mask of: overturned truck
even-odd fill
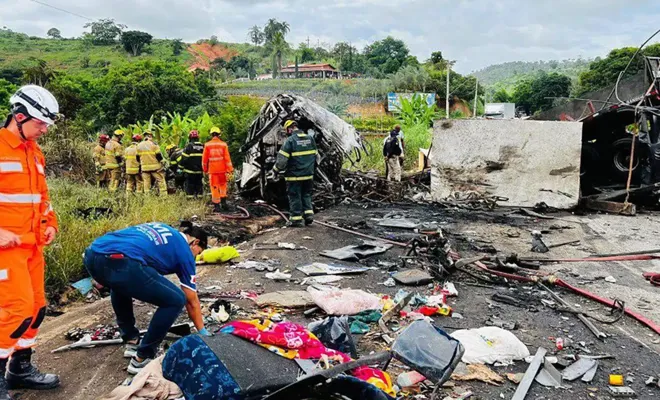
[[[318,149],[316,165],[315,185],[324,187],[326,193],[332,193],[342,186],[341,171],[345,162],[357,163],[366,150],[364,143],[355,128],[334,114],[305,97],[291,94],[279,94],[268,101],[262,108],[259,115],[251,125],[246,142],[240,150],[245,155],[239,187],[243,196],[262,198],[269,202],[282,204],[285,198],[284,183],[273,181],[269,173],[275,164],[278,151],[287,137],[281,127],[285,121],[291,119],[296,121],[300,129],[315,137]]]

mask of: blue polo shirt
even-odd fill
[[[93,251],[100,254],[122,254],[127,257],[155,269],[162,275],[176,274],[180,281],[181,285],[196,292],[196,267],[195,260],[185,236],[178,230],[164,223],[146,223],[110,233],[95,240],[89,248]]]

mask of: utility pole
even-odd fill
[[[473,118],[476,118],[477,116],[477,108],[478,90],[478,79],[474,79],[476,80],[475,89],[474,107],[473,110]]]
[[[450,115],[450,107],[449,102],[450,90],[449,92],[450,86],[450,79],[451,65],[451,61],[447,61],[447,70],[446,91],[446,119],[449,119]]]

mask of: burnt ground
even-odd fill
[[[451,307],[465,318],[435,317],[436,325],[451,333],[456,329],[479,328],[493,315],[520,325],[513,333],[527,345],[532,355],[540,345],[560,356],[566,354],[611,354],[615,359],[602,360],[594,381],[588,384],[577,381],[565,384],[566,389],[548,389],[534,383],[527,399],[609,399],[607,392],[608,373],[617,372],[633,378],[631,386],[642,399],[660,397],[660,388],[645,387],[644,381],[650,376],[660,376],[660,336],[628,317],[610,325],[594,323],[610,337],[602,341],[594,337],[574,315],[557,312],[542,305],[539,300],[546,297],[530,285],[496,280],[484,283],[483,276],[458,271],[448,278],[458,288],[459,296],[450,300]],[[454,248],[464,257],[480,254],[490,246],[505,254],[514,252],[522,256],[532,256],[530,229],[547,231],[543,239],[549,244],[580,240],[580,245],[554,248],[542,257],[583,257],[593,253],[612,253],[654,248],[660,227],[660,218],[653,214],[625,217],[601,215],[579,216],[568,214],[552,214],[556,219],[537,219],[514,213],[514,209],[498,209],[493,212],[449,210],[429,206],[355,204],[340,206],[317,215],[317,219],[354,227],[365,233],[405,242],[414,236],[413,231],[378,227],[372,219],[392,215],[400,215],[430,223],[435,222],[446,232]],[[52,355],[48,351],[67,343],[63,334],[73,327],[90,327],[100,323],[112,323],[113,315],[107,298],[92,304],[73,307],[60,317],[48,318],[42,331],[37,359],[41,368],[61,374],[64,384],[62,388],[47,394],[30,392],[20,393],[18,399],[84,400],[97,398],[109,392],[126,378],[125,368],[127,363],[118,347],[79,350]],[[200,289],[217,286],[226,291],[243,290],[261,291],[290,290],[305,290],[299,283],[305,276],[294,267],[312,261],[333,261],[318,255],[320,251],[360,243],[360,239],[353,235],[317,225],[302,229],[275,229],[240,244],[244,259],[262,260],[266,258],[279,261],[281,270],[290,270],[293,275],[292,282],[274,282],[265,278],[265,272],[220,266],[201,266],[198,280]],[[660,289],[652,287],[640,275],[646,271],[660,272],[660,264],[653,262],[546,264],[540,270],[554,273],[573,284],[604,297],[622,299],[631,308],[660,324]],[[376,293],[393,295],[402,288],[429,295],[430,289],[426,286],[414,288],[398,285],[391,288],[379,284],[389,277],[385,267],[339,281],[342,288],[360,288]],[[479,399],[511,398],[517,385],[507,381],[500,386],[471,381],[454,383],[456,387],[443,390],[444,395],[472,390]],[[357,338],[361,355],[387,348],[379,336],[379,328],[374,323],[369,334]],[[567,302],[588,311],[607,315],[607,308],[562,289],[554,288]],[[378,268],[378,261],[400,262],[406,249],[394,247],[384,254],[367,258],[361,264]],[[526,300],[536,311],[495,302],[490,297],[498,291]],[[310,250],[252,250],[253,243],[289,242],[304,246]],[[250,300],[230,300],[241,309],[237,318],[256,316],[259,311]],[[554,337],[570,338],[574,343],[585,342],[585,348],[555,349]],[[492,367],[497,373],[524,372],[528,365],[520,360],[510,367]],[[141,327],[146,327],[152,307],[144,305],[136,305]],[[281,312],[287,319],[304,323],[311,322],[298,310],[285,310]],[[401,370],[394,362],[390,370],[394,380]],[[612,275],[617,283],[608,283],[601,278]],[[324,317],[316,313],[311,319]]]

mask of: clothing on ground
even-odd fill
[[[120,386],[115,389],[108,395],[100,400],[149,400],[153,399],[164,400],[174,400],[183,398],[183,394],[177,385],[164,378],[162,370],[162,363],[164,355],[151,362],[136,375],[128,386]]]

